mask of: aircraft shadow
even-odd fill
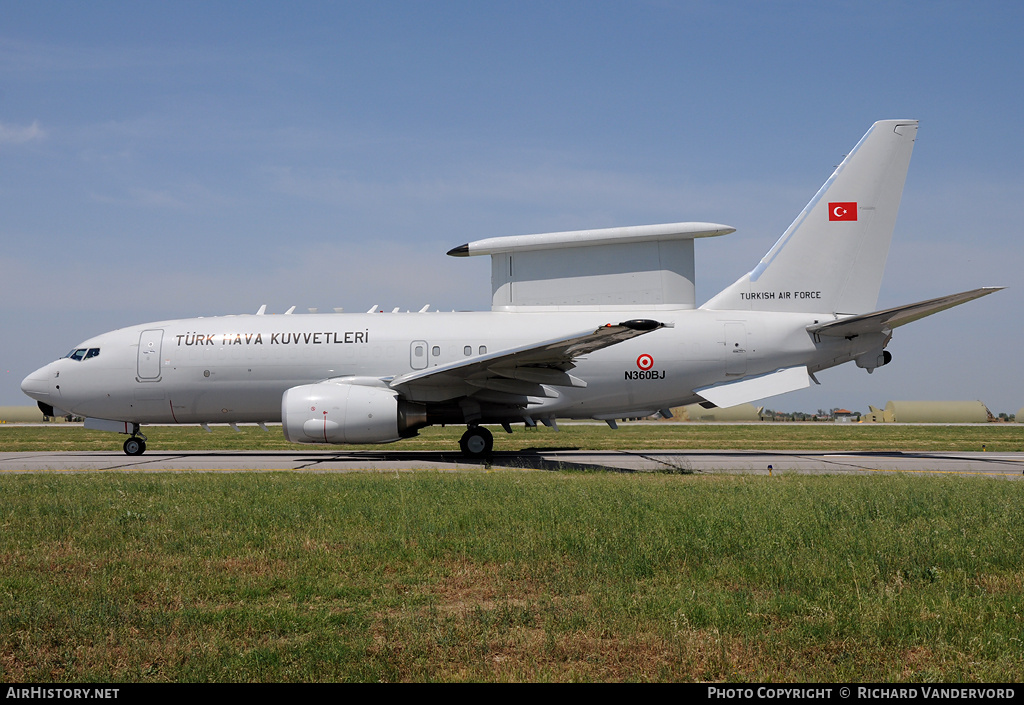
[[[552,471],[598,471],[622,473],[634,472],[630,469],[595,463],[587,463],[564,459],[552,459],[544,457],[543,453],[551,453],[561,451],[575,451],[579,448],[561,448],[525,449],[518,451],[497,452],[487,458],[468,458],[458,453],[445,451],[360,451],[349,453],[305,456],[310,461],[306,468],[312,468],[319,464],[327,462],[399,462],[413,467],[416,463],[439,464],[451,464],[473,468],[487,469],[491,468],[524,469]]]
[[[400,463],[413,470],[419,462],[426,466],[439,465],[455,465],[468,468],[499,468],[556,471],[572,471],[632,473],[632,469],[597,463],[578,462],[570,459],[550,459],[541,454],[580,450],[576,447],[554,448],[549,447],[497,452],[488,458],[473,459],[451,451],[369,451],[292,453],[285,451],[202,451],[194,452],[152,451],[132,459],[112,451],[109,456],[125,459],[124,467],[137,467],[174,460],[201,461],[205,459],[222,461],[226,458],[236,459],[242,463],[247,459],[269,459],[286,455],[293,469],[312,470],[325,465],[340,463],[352,464],[353,469],[359,469],[361,464]],[[92,458],[107,454],[88,454]]]

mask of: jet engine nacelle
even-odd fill
[[[282,420],[285,439],[295,443],[318,443],[355,444],[392,442],[414,435],[417,429],[427,424],[424,405],[405,401],[389,388],[344,383],[322,382],[290,388],[282,395]]]
[[[879,349],[862,355],[855,359],[857,366],[863,368],[867,369],[870,374],[874,369],[889,364],[893,358],[890,351]]]

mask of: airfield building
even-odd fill
[[[40,409],[36,406],[26,406],[0,406],[0,423],[39,423],[51,420],[43,415]]]
[[[889,401],[883,409],[871,406],[868,414],[862,417],[863,422],[910,423],[988,423],[991,419],[991,413],[981,401],[974,401]]]
[[[673,415],[683,421],[724,422],[750,422],[762,420],[761,413],[764,407],[756,407],[751,404],[747,403],[731,407],[706,409],[699,404],[688,405],[673,410]]]

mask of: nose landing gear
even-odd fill
[[[138,424],[135,424],[132,436],[124,442],[123,447],[125,454],[132,456],[140,456],[146,451],[146,437],[140,433]]]

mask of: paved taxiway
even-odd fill
[[[273,471],[339,472],[372,470],[391,471],[422,469],[445,470],[472,470],[486,467],[549,470],[606,470],[624,472],[671,472],[763,474],[789,472],[816,474],[839,474],[887,472],[963,475],[1024,480],[1024,453],[969,452],[959,453],[769,451],[703,451],[681,450],[638,451],[584,451],[572,449],[528,449],[520,452],[497,452],[488,463],[466,460],[456,453],[413,451],[294,452],[290,451],[262,452],[209,451],[149,452],[140,457],[129,457],[119,452],[0,452],[0,473],[111,471]]]

